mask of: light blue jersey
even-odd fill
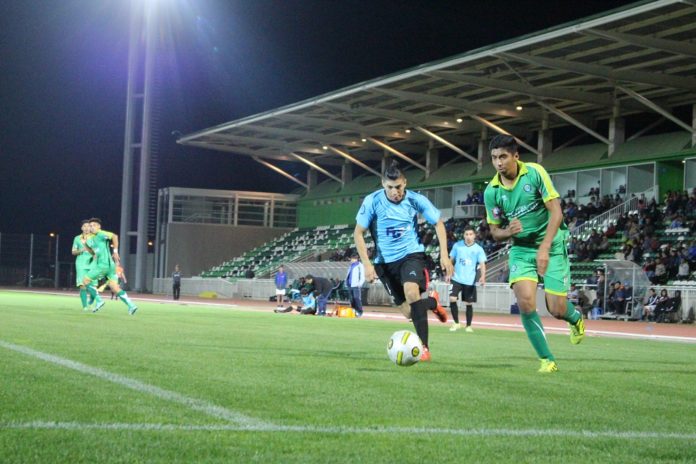
[[[482,247],[475,242],[469,247],[463,239],[453,245],[450,256],[454,263],[454,274],[452,278],[455,282],[465,285],[475,285],[477,265],[486,262],[486,256]]]
[[[440,211],[423,195],[407,190],[401,202],[395,204],[389,200],[385,191],[381,189],[365,197],[356,219],[357,225],[370,230],[376,248],[375,263],[389,263],[397,261],[410,254],[425,251],[417,232],[417,218],[419,213],[431,224],[436,224],[440,218]]]

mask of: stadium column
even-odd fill
[[[488,155],[488,130],[487,126],[482,125],[481,128],[480,137],[478,145],[478,153],[477,151],[478,165],[477,170],[481,170],[483,166],[484,161]]]
[[[317,183],[317,172],[315,169],[311,168],[307,171],[307,191],[311,191],[316,185]]]
[[[552,149],[552,132],[549,126],[549,116],[547,111],[544,111],[541,123],[541,128],[538,135],[538,146],[537,163],[541,164],[543,162],[543,158],[551,153]]]
[[[426,179],[438,168],[438,161],[439,161],[437,149],[434,146],[434,139],[429,139],[428,143],[428,147],[426,151]]]
[[[352,165],[350,162],[346,161],[342,166],[341,174],[341,178],[344,185],[346,185],[351,182],[353,177],[352,170]]]
[[[612,115],[609,121],[609,140],[608,155],[611,156],[621,144],[623,144],[625,140],[625,120],[620,117],[620,109],[617,101],[613,108]]]
[[[696,104],[692,104],[692,136],[691,145],[692,147],[696,147]]]

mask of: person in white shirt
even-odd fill
[[[349,290],[351,307],[353,308],[357,317],[361,317],[363,313],[361,294],[362,287],[365,281],[365,269],[363,264],[359,260],[359,256],[356,252],[351,255],[351,263],[347,273],[345,284]]]

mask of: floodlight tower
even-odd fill
[[[131,16],[129,46],[126,117],[124,145],[120,235],[120,254],[123,267],[128,270],[135,269],[134,290],[139,291],[147,291],[146,281],[148,238],[150,171],[152,144],[152,116],[155,70],[156,38],[156,0],[131,0],[130,10]],[[134,164],[133,160],[136,150],[139,150],[139,170],[137,192],[133,191]],[[131,231],[132,208],[135,192],[137,196],[137,230]],[[128,263],[132,235],[137,237],[137,247],[135,263]]]

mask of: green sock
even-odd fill
[[[97,304],[101,304],[102,299],[101,298],[98,293],[97,290],[93,284],[91,284],[86,286],[86,290],[89,294],[94,300]]]
[[[527,335],[539,358],[544,359],[555,360],[554,356],[551,354],[544,331],[542,323],[537,311],[528,314],[521,311],[521,319]]]
[[[121,290],[121,291],[117,293],[117,297],[126,304],[129,308],[133,306],[132,302],[129,298],[124,290]]]
[[[567,301],[567,309],[565,315],[563,319],[568,322],[572,325],[576,324],[578,320],[582,317],[580,313],[570,301]]]
[[[87,292],[85,288],[83,286],[80,290],[79,295],[80,293],[80,298],[82,305],[83,308],[87,308],[88,304],[87,303]]]

